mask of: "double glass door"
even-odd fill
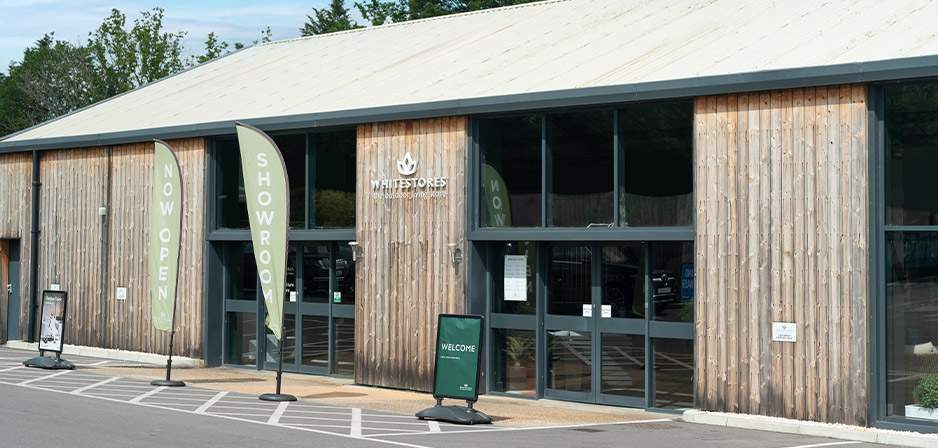
[[[528,243],[513,243],[535,258],[538,266],[527,269],[538,274],[527,276],[538,288],[531,288],[527,303],[509,303],[513,296],[500,285],[503,279],[495,278],[492,311],[495,379],[492,386],[495,391],[522,393],[559,399],[650,408],[693,407],[693,244],[689,242],[605,243],[584,244]],[[506,275],[510,285],[512,256],[519,250],[498,251],[493,251],[493,276]],[[525,363],[518,363],[519,341],[536,339],[536,354]],[[537,367],[536,379],[528,378],[526,384],[512,378],[513,366]]]
[[[347,243],[324,242],[320,243],[295,243],[290,246],[288,258],[286,286],[289,299],[284,304],[283,371],[318,374],[353,375],[354,353],[355,264],[352,258],[352,252]],[[277,369],[279,343],[270,331],[266,328],[264,369]]]

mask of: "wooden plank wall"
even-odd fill
[[[67,343],[71,344],[164,354],[168,352],[169,335],[152,329],[149,316],[148,249],[149,205],[152,183],[153,143],[114,146],[110,149],[103,147],[84,149],[47,151],[42,154],[41,169],[40,249],[39,290],[56,282],[69,292]],[[205,139],[184,139],[167,142],[177,151],[183,183],[183,217],[177,309],[175,354],[197,358],[202,356],[203,277],[205,154]],[[126,301],[115,300],[117,286],[128,287]],[[105,217],[98,216],[98,208],[104,206],[109,210]]]
[[[696,154],[696,247],[697,305],[696,312],[696,403],[701,409],[860,425],[868,425],[869,391],[868,370],[868,201],[867,86],[860,84],[702,97],[695,100]],[[796,322],[797,343],[771,342],[772,322]]]
[[[466,191],[465,175],[468,138],[468,120],[464,117],[445,117],[434,119],[367,124],[358,126],[357,214],[356,237],[364,252],[364,259],[357,263],[356,288],[355,376],[358,383],[423,391],[432,391],[437,316],[441,313],[460,313],[465,311],[464,263],[454,266],[450,261],[449,243],[456,243],[466,253],[465,235]],[[447,177],[446,197],[393,199],[373,198],[371,180],[439,176]],[[403,176],[398,173],[397,161],[408,153],[419,162],[414,176]]]
[[[21,314],[19,325],[20,339],[26,339],[28,332],[28,308],[29,292],[28,285],[31,250],[30,230],[32,213],[31,199],[32,191],[32,153],[14,153],[12,154],[0,154],[0,239],[18,239],[20,246],[20,277],[18,282]],[[3,337],[6,338],[6,326],[7,306],[6,295],[0,294],[0,298],[4,299],[0,305],[0,314]]]

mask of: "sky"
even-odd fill
[[[85,44],[89,33],[97,28],[110,13],[114,7],[126,15],[128,25],[132,27],[133,19],[140,17],[140,12],[159,7],[164,9],[163,27],[166,32],[187,31],[185,42],[190,54],[201,54],[204,50],[204,43],[209,32],[214,31],[218,39],[229,43],[229,49],[233,49],[233,42],[240,42],[248,45],[261,37],[261,31],[270,26],[274,41],[299,37],[299,29],[312,13],[312,8],[323,8],[330,0],[291,1],[287,0],[257,0],[253,1],[229,0],[131,0],[121,1],[81,0],[0,0],[0,71],[7,74],[10,61],[21,61],[24,49],[32,45],[45,34],[54,31],[56,39]],[[346,2],[354,18],[362,22],[351,0]]]

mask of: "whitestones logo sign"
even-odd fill
[[[436,363],[434,387],[434,396],[475,401],[478,396],[478,385],[480,350],[482,339],[483,318],[479,316],[467,315],[453,315],[443,314],[439,316]]]
[[[397,178],[371,179],[373,199],[407,199],[418,198],[426,200],[438,197],[446,197],[447,177],[407,177],[414,175],[418,168],[418,161],[407,152],[404,157],[396,161],[397,171],[403,177]]]
[[[238,123],[237,127],[248,212],[255,259],[264,302],[267,310],[267,325],[278,340],[282,340],[282,324],[286,258],[289,224],[289,182],[281,153],[275,144],[268,136],[258,129]]]
[[[149,264],[151,316],[155,329],[167,332],[172,332],[174,306],[176,291],[180,240],[182,195],[179,169],[177,159],[170,146],[164,142],[157,140],[155,146],[153,180],[153,187],[151,199],[149,247]]]

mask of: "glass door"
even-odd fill
[[[283,371],[318,374],[353,375],[355,275],[355,266],[348,243],[320,243],[298,243],[291,245],[289,250],[286,287],[289,299],[284,303],[284,352]],[[267,347],[264,368],[277,369],[278,343],[268,329],[266,341]]]
[[[641,245],[606,246],[594,245],[553,245],[548,248],[545,328],[547,353],[545,396],[562,399],[636,406],[644,406],[645,390],[644,368],[645,364],[644,288],[645,250]]]

